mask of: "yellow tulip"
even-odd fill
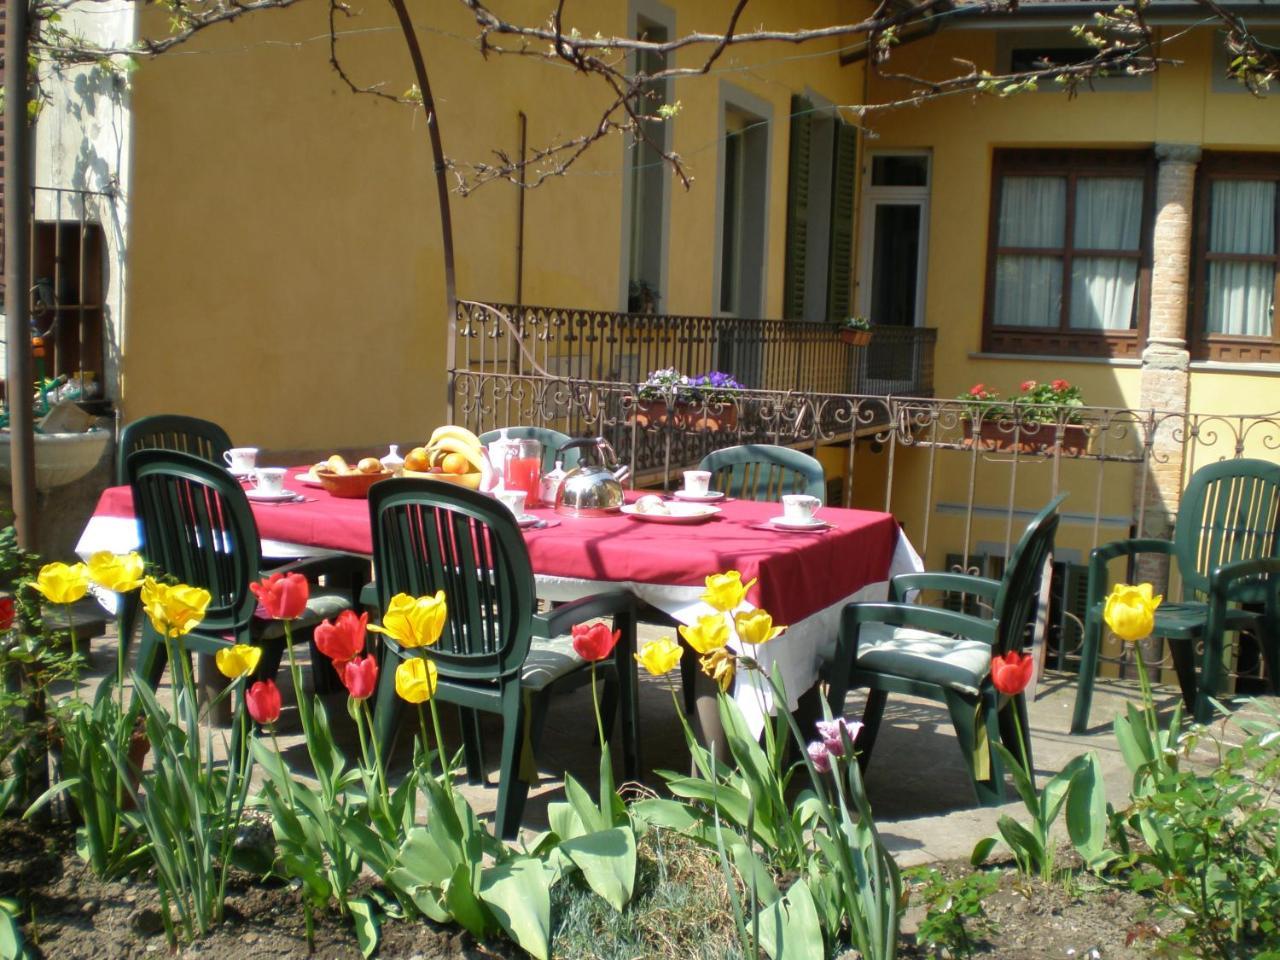
[[[739,640],[744,643],[758,646],[775,638],[787,628],[782,626],[774,627],[771,615],[763,609],[758,610],[738,614],[734,621]]]
[[[35,587],[49,601],[58,604],[70,604],[76,602],[85,596],[89,583],[89,570],[83,562],[69,565],[58,561],[44,565],[38,572]]]
[[[212,597],[207,590],[183,584],[171,585],[160,583],[150,577],[145,577],[141,589],[141,603],[155,630],[168,637],[175,638],[187,634],[202,621]]]
[[[634,655],[636,661],[644,667],[650,675],[657,677],[667,674],[679,664],[682,656],[682,650],[678,643],[669,637],[664,637],[657,640],[650,641],[643,645],[639,653]]]
[[[438,672],[435,663],[424,657],[415,657],[401,662],[396,668],[395,679],[396,693],[408,703],[420,704],[431,699],[436,691]]]
[[[369,625],[369,630],[391,636],[401,647],[412,649],[436,644],[443,630],[447,615],[447,607],[444,591],[440,590],[433,596],[412,597],[403,593],[393,596],[383,617],[381,626]]]
[[[1102,617],[1115,635],[1127,642],[1135,642],[1149,637],[1154,627],[1154,612],[1163,600],[1162,596],[1154,596],[1151,583],[1144,583],[1137,586],[1117,584],[1106,600]]]
[[[740,571],[730,570],[724,573],[711,575],[706,578],[706,592],[700,597],[703,601],[721,612],[730,612],[742,603],[748,591],[757,581],[754,579],[745,584],[742,583]]]
[[[730,638],[728,624],[721,614],[710,614],[700,617],[694,626],[681,625],[678,629],[680,634],[698,654],[708,654],[725,646]]]
[[[734,680],[736,665],[736,659],[733,653],[725,649],[719,649],[712,652],[700,659],[701,668],[704,673],[718,684],[721,693],[727,693]]]
[[[103,588],[118,593],[126,593],[135,590],[142,584],[144,573],[144,562],[141,556],[135,552],[120,555],[107,551],[100,551],[93,554],[88,561],[88,572],[93,581]]]
[[[219,649],[215,655],[216,666],[221,673],[228,678],[234,680],[249,675],[256,670],[262,654],[261,648],[246,644],[236,644],[230,647]]]

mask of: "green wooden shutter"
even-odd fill
[[[854,238],[854,205],[857,175],[857,131],[854,126],[837,121],[833,168],[831,231],[829,251],[827,318],[834,323],[851,315],[852,301],[852,261]]]
[[[812,103],[804,97],[792,96],[791,108],[786,238],[783,316],[788,319],[803,318],[804,314],[808,208],[812,115]]]

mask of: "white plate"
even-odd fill
[[[517,518],[517,523],[520,529],[524,529],[532,526],[537,523],[539,519],[537,516],[530,514],[526,514]]]
[[[250,501],[269,503],[286,502],[297,498],[298,494],[293,491],[285,490],[279,493],[269,493],[250,488],[246,492],[246,496]]]
[[[634,504],[621,506],[621,512],[638,520],[658,523],[681,524],[698,523],[710,519],[721,511],[718,507],[701,504],[674,502],[668,502],[664,504],[669,512],[665,514],[639,512]]]
[[[322,488],[323,484],[319,478],[313,473],[309,471],[298,475],[293,479],[307,486]]]
[[[806,521],[800,521],[792,520],[783,516],[769,518],[768,523],[772,526],[786,530],[813,530],[826,528],[830,524],[819,518],[812,518]]]
[[[701,503],[710,503],[718,501],[724,498],[725,494],[719,491],[711,491],[705,494],[697,494],[681,489],[673,492],[673,496],[680,500]]]

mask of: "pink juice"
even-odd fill
[[[513,457],[506,460],[504,470],[504,487],[509,490],[523,490],[529,494],[528,503],[535,503],[539,494],[539,490],[541,475],[541,459],[537,457],[529,457],[517,458]]]

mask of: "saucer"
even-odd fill
[[[768,522],[771,526],[786,530],[813,530],[822,529],[830,526],[826,521],[816,517],[803,521],[792,520],[783,516],[769,518]]]
[[[324,486],[322,482],[310,469],[309,471],[299,474],[293,479],[307,486],[320,488]]]
[[[689,524],[700,523],[711,519],[721,512],[718,507],[690,503],[671,502],[664,504],[667,512],[661,513],[640,512],[635,504],[621,506],[621,512],[639,521],[673,524]]]
[[[518,527],[522,529],[528,528],[537,523],[539,519],[537,516],[530,514],[525,514],[515,519],[516,520]]]
[[[247,499],[257,502],[272,503],[285,502],[297,499],[298,494],[287,489],[277,493],[269,493],[252,488],[245,491]]]
[[[709,503],[718,501],[724,498],[725,494],[720,491],[710,491],[705,494],[697,494],[681,489],[673,491],[672,496],[679,500],[693,502],[700,502]]]

